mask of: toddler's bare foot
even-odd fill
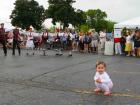
[[[104,92],[104,95],[107,96],[111,96],[111,92]]]
[[[102,92],[102,90],[98,88],[93,91],[97,94],[101,92]]]

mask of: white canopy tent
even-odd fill
[[[129,29],[135,29],[136,27],[140,28],[140,17],[139,17],[132,19],[122,22],[119,23],[114,25],[114,28],[118,28],[119,29],[120,28],[121,29],[125,27]]]

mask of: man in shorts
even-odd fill
[[[93,53],[98,53],[98,45],[99,41],[100,37],[99,39],[99,34],[94,30],[92,30],[92,43],[91,41]]]

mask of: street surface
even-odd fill
[[[49,51],[46,56],[41,56],[42,52],[36,52],[35,56],[29,55],[31,56],[26,56],[26,51],[23,50],[21,56],[15,55],[17,56],[12,56],[12,51],[8,50],[8,56],[4,58],[2,50],[0,50],[0,105],[140,105],[140,58],[117,56],[108,56],[89,54],[84,54],[74,53],[73,57],[67,57],[68,53],[66,51],[63,56],[55,56],[55,51]],[[96,95],[93,91],[95,87],[94,83],[93,78],[95,71],[95,65],[97,60],[101,60],[107,62],[107,71],[110,75],[114,83],[113,93],[111,97],[106,97],[102,95]]]

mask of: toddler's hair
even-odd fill
[[[102,66],[106,67],[106,63],[102,61],[97,61],[96,64],[96,69],[98,65],[104,65]]]

